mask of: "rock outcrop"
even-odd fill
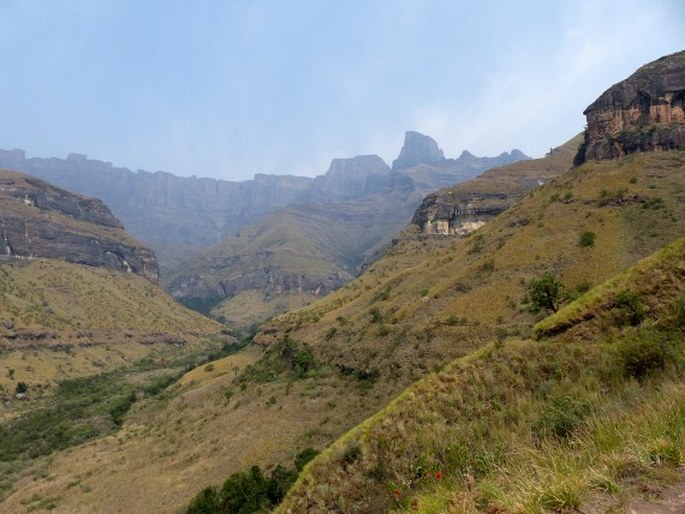
[[[334,193],[338,198],[342,195],[350,197],[359,197],[377,190],[377,184],[385,183],[387,177],[391,171],[387,164],[378,155],[365,155],[351,158],[336,158],[331,161],[329,168],[325,175],[319,176],[314,179],[314,187],[325,194]]]
[[[42,257],[136,273],[156,282],[160,278],[155,253],[143,247],[126,233],[119,221],[99,199],[86,198],[55,187],[35,178],[0,170],[0,259],[4,260],[37,258]]]
[[[445,159],[434,140],[415,132],[409,132],[402,154],[421,164],[393,171],[377,155],[367,155],[346,159],[333,159],[327,173],[313,178],[288,175],[256,174],[253,180],[239,182],[193,177],[180,177],[164,172],[133,171],[78,154],[70,154],[66,159],[50,158],[27,158],[23,150],[0,150],[0,167],[27,173],[74,192],[100,198],[124,224],[131,234],[155,250],[161,262],[170,265],[237,233],[240,229],[287,205],[324,204],[330,202],[360,201],[372,208],[367,200],[380,194],[393,198],[400,190],[410,199],[412,213],[422,196],[430,192],[474,177],[487,169],[526,157],[519,152],[504,153],[496,157],[476,157],[469,154],[468,158]],[[397,222],[406,223],[408,218]]]
[[[476,230],[485,223],[508,208],[525,195],[532,190],[571,168],[573,160],[581,143],[583,136],[579,135],[560,147],[552,150],[545,158],[521,161],[502,167],[491,169],[474,179],[430,194],[425,197],[413,216],[412,224],[418,226],[423,234],[464,236]]]
[[[606,91],[583,112],[587,118],[587,128],[585,136],[585,142],[576,159],[577,165],[585,161],[617,158],[631,153],[685,148],[685,50],[659,59],[640,68],[632,75],[623,81],[614,85]]]
[[[414,131],[406,131],[404,143],[398,158],[393,161],[392,169],[396,170],[409,168],[421,164],[439,163],[445,160],[443,152],[438,146],[435,140],[430,137]]]

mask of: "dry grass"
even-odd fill
[[[274,316],[298,309],[316,301],[321,298],[312,294],[302,293],[267,293],[257,290],[244,290],[229,299],[224,300],[210,311],[213,317],[219,319],[223,318],[227,324],[239,330],[250,330],[256,328],[264,321]]]
[[[674,327],[673,307],[682,301],[682,288],[659,287],[659,282],[641,279],[651,270],[664,286],[682,281],[682,240],[598,288],[597,297],[612,295],[611,284],[624,283],[649,298],[656,296],[664,308],[652,312],[653,318],[638,328],[627,326],[608,337],[606,330],[597,330],[594,337],[565,338],[562,342],[509,341],[489,346],[416,383],[380,412],[347,434],[309,465],[280,510],[305,511],[305,505],[344,512],[387,510],[431,512],[536,512],[575,509],[594,493],[634,495],[645,484],[659,487],[675,477],[675,468],[685,460],[685,390],[680,378],[684,366],[682,324]],[[653,366],[644,349],[667,352],[664,361],[639,373],[631,363],[638,344],[643,365]],[[358,448],[355,462],[348,462],[344,456],[350,447]],[[628,468],[637,470],[629,476],[621,473]]]
[[[36,493],[46,498],[59,496],[58,511],[90,511],[113,505],[127,511],[166,512],[180,508],[203,487],[224,480],[230,473],[259,463],[263,469],[280,462],[289,465],[297,452],[309,446],[320,449],[372,414],[418,378],[432,376],[391,404],[392,422],[360,443],[372,445],[373,452],[362,451],[361,461],[316,469],[322,480],[305,479],[318,496],[343,498],[347,506],[366,496],[388,506],[394,501],[387,484],[373,478],[387,473],[373,458],[379,443],[388,466],[397,465],[405,479],[439,461],[445,438],[459,428],[458,420],[485,420],[464,431],[481,430],[477,442],[487,435],[504,444],[512,431],[529,434],[531,420],[544,402],[536,396],[548,378],[556,378],[550,393],[587,395],[592,406],[600,401],[591,376],[579,381],[585,370],[606,364],[605,354],[577,345],[555,346],[551,343],[516,342],[530,331],[536,318],[521,303],[526,281],[544,271],[555,271],[571,289],[585,281],[596,285],[685,233],[685,155],[677,151],[585,166],[543,187],[466,239],[419,237],[410,233],[358,280],[310,307],[280,317],[264,326],[254,346],[267,349],[265,363],[279,358],[271,349],[287,337],[313,353],[317,370],[299,378],[282,369],[273,375],[252,373],[243,390],[223,364],[206,372],[200,367],[167,404],[150,405],[131,415],[121,436],[108,438],[57,456],[48,470],[50,479],[26,479],[2,507],[15,508]],[[597,206],[602,189],[626,187],[629,194],[663,198],[664,207],[644,209],[640,203]],[[381,425],[379,416],[345,438],[328,452],[337,464],[359,433]],[[595,246],[583,249],[577,242],[581,233],[590,230],[597,234]],[[427,423],[449,416],[451,424],[435,425],[439,430],[425,429]],[[574,202],[550,201],[557,192],[562,196],[571,189]],[[469,496],[457,491],[447,501],[469,503]],[[476,351],[495,338],[501,338],[504,346]],[[67,487],[80,476],[88,491]],[[441,394],[459,390],[455,383],[468,388],[446,400]],[[472,355],[441,372],[447,362]],[[448,475],[443,480],[461,480],[460,475]]]
[[[47,387],[65,379],[108,371],[135,362],[145,356],[182,351],[197,351],[217,344],[204,340],[204,336],[218,333],[220,325],[178,304],[156,285],[137,275],[52,260],[38,259],[32,261],[0,264],[0,320],[12,322],[12,329],[0,324],[0,386],[11,393],[19,380],[32,385],[42,384]],[[185,350],[167,342],[187,342]]]

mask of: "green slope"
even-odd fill
[[[383,410],[344,436],[308,466],[278,511],[283,512],[325,511],[348,512],[535,512],[571,509],[602,500],[607,508],[618,507],[632,496],[656,492],[678,477],[677,467],[685,460],[685,386],[681,381],[685,365],[685,239],[680,240],[597,288],[537,326],[554,326],[572,319],[598,326],[593,331],[539,342],[514,338],[491,344],[411,386]],[[618,291],[629,290],[646,306],[639,323],[626,323],[626,318],[615,314],[626,306],[601,309],[610,314],[602,318],[577,315],[599,305],[614,304]]]

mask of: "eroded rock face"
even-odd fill
[[[138,274],[156,282],[160,278],[155,253],[140,245],[125,232],[119,221],[100,200],[80,196],[57,188],[37,179],[10,172],[0,171],[0,260],[42,258],[64,259],[70,262],[114,269]]]
[[[392,170],[404,169],[421,164],[439,163],[445,160],[443,152],[438,146],[435,140],[428,136],[412,131],[406,131],[404,144],[398,157],[393,163]]]
[[[640,68],[627,79],[611,87],[584,111],[587,118],[587,127],[584,145],[580,151],[575,163],[579,164],[587,160],[596,160],[617,158],[631,153],[685,148],[685,50],[657,60]]]
[[[474,194],[467,192],[452,194],[444,192],[437,192],[427,196],[415,213],[412,223],[421,227],[422,231],[427,234],[453,235],[464,236],[476,230],[509,207],[515,200],[505,193],[481,194]]]

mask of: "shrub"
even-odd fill
[[[619,343],[618,350],[622,365],[623,373],[626,377],[631,377],[640,380],[655,372],[664,370],[667,364],[672,358],[672,354],[669,341],[665,335],[655,332],[643,330],[636,334],[625,338]]]
[[[28,386],[25,382],[21,381],[19,381],[16,385],[15,390],[15,394],[26,393],[28,390]]]
[[[596,235],[594,232],[586,231],[581,234],[579,241],[579,245],[582,247],[592,247],[595,243]]]
[[[309,447],[297,454],[295,458],[294,465],[298,472],[302,470],[308,462],[312,460],[319,452],[314,449]]]
[[[267,478],[259,466],[252,466],[249,471],[234,473],[225,481],[220,490],[212,486],[206,487],[193,499],[186,512],[190,514],[210,514],[226,512],[244,514],[259,512],[269,512],[281,502],[303,468],[318,452],[308,447],[296,456],[294,465],[291,469],[278,464]]]
[[[222,513],[220,496],[216,488],[210,486],[202,490],[192,501],[187,511],[187,514],[218,514]]]
[[[552,398],[542,411],[538,420],[533,427],[534,432],[540,436],[552,435],[556,437],[565,438],[571,435],[572,431],[579,425],[590,410],[588,403],[582,400],[566,395],[560,395]]]
[[[633,326],[639,325],[645,317],[645,309],[643,305],[641,295],[627,290],[623,290],[616,295],[614,302],[614,306],[617,311],[615,315],[617,322],[621,325],[629,324]]]
[[[361,447],[355,443],[348,446],[343,454],[342,459],[345,464],[350,464],[358,460],[361,455]]]
[[[535,313],[545,310],[549,312],[557,312],[562,303],[565,301],[567,296],[565,286],[552,273],[546,273],[539,278],[531,280],[528,286],[527,294],[524,303],[530,304],[530,309]]]

